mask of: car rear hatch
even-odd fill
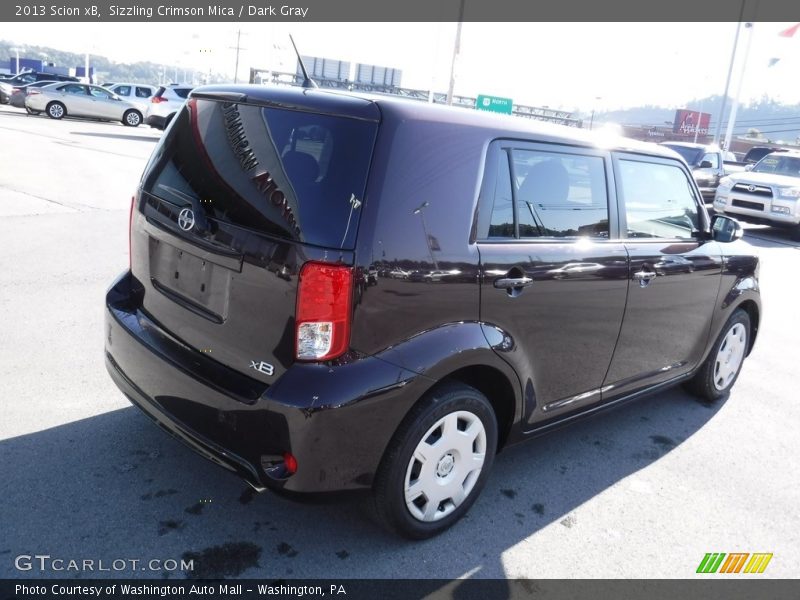
[[[300,270],[309,260],[352,267],[356,233],[379,119],[378,109],[372,102],[354,98],[324,99],[331,94],[247,88],[196,90],[152,155],[144,173],[132,213],[131,236],[132,274],[145,288],[142,311],[181,342],[231,368],[269,384],[277,379],[295,360],[297,295]]]

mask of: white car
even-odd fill
[[[141,124],[143,117],[142,112],[133,104],[124,100],[112,92],[99,86],[71,82],[67,83],[59,82],[29,91],[25,99],[25,106],[31,111],[44,111],[50,118],[60,119],[66,116],[83,117],[119,121],[128,126],[135,127]]]
[[[796,235],[800,234],[800,168],[800,151],[789,151],[769,154],[760,160],[751,170],[734,173],[722,178],[717,189],[713,205],[715,212],[732,215],[747,220],[764,223],[795,226]]]
[[[105,87],[122,98],[138,106],[143,115],[146,112],[149,106],[151,99],[155,94],[157,90],[157,86],[135,83],[115,83]]]
[[[145,123],[155,128],[164,129],[168,126],[172,119],[180,108],[182,107],[193,87],[184,85],[160,86],[152,98],[145,114]]]

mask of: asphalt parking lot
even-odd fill
[[[775,555],[762,577],[797,577],[800,560],[800,412],[797,371],[799,246],[782,230],[747,226],[746,239],[761,254],[764,315],[758,341],[729,400],[709,407],[698,403],[680,389],[673,389],[501,453],[485,491],[464,521],[436,539],[414,544],[389,536],[365,518],[360,501],[297,504],[268,493],[255,496],[241,480],[199,457],[157,428],[126,401],[107,375],[103,362],[103,295],[113,278],[127,267],[127,221],[131,194],[160,133],[152,129],[69,119],[54,121],[0,106],[0,274],[2,414],[0,421],[0,577],[91,576],[72,572],[18,571],[14,563],[18,555],[46,555],[67,560],[166,559],[196,558],[196,575],[217,576],[328,578],[475,577],[486,578],[691,578],[706,552],[770,552]],[[184,572],[125,570],[94,575],[183,578]]]

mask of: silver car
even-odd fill
[[[50,118],[60,119],[65,116],[88,117],[106,120],[121,121],[125,126],[137,127],[143,119],[141,110],[133,104],[122,99],[112,92],[99,86],[68,82],[52,84],[38,89],[30,90],[25,99],[25,106],[32,111],[45,111]]]
[[[159,87],[155,94],[151,99],[151,102],[145,114],[145,123],[150,126],[159,129],[165,129],[174,117],[177,112],[183,105],[192,89],[192,86],[184,85],[171,85]]]
[[[151,98],[156,94],[157,86],[135,83],[116,83],[109,85],[102,86],[119,96],[124,100],[128,101],[139,107],[140,110],[144,115],[149,106]]]

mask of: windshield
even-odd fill
[[[800,177],[800,157],[794,157],[781,154],[770,154],[757,163],[752,170],[754,172],[767,173],[795,177]]]
[[[667,144],[663,144],[667,147],[681,155],[689,165],[693,165],[697,163],[701,154],[702,154],[703,150],[702,148],[698,148]]]

